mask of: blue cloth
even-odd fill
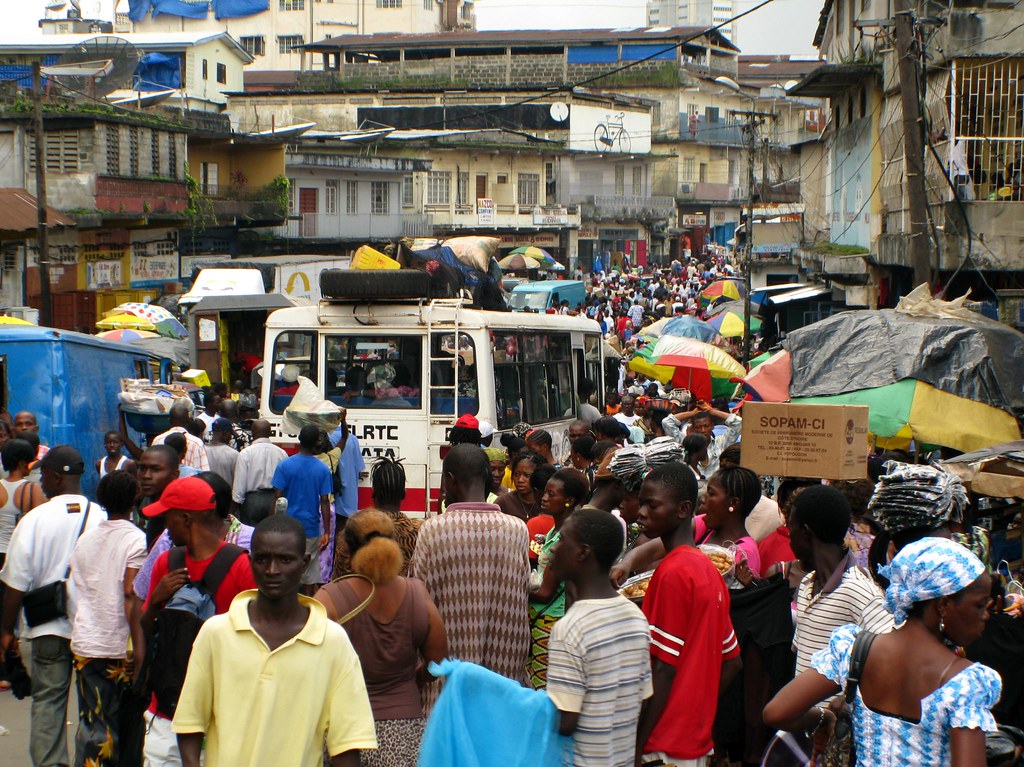
[[[179,17],[201,19],[206,18],[209,10],[209,4],[205,2],[197,3],[184,2],[183,0],[152,0],[154,18],[162,14],[170,15]]]
[[[931,767],[947,767],[951,764],[950,741],[951,730],[955,728],[991,731],[997,727],[990,710],[1000,698],[1001,680],[999,674],[987,666],[975,663],[958,673],[921,700],[921,719],[917,723],[873,711],[866,706],[858,688],[852,715],[858,767],[883,767],[887,765],[927,765]],[[832,634],[829,646],[812,655],[811,668],[845,689],[853,644],[860,629],[855,623],[838,627]]]
[[[128,15],[130,20],[134,22],[142,21],[150,10],[152,4],[151,0],[129,0],[129,10]]]
[[[239,18],[254,15],[269,9],[269,0],[213,0],[214,5],[215,17],[219,19]]]
[[[181,87],[181,57],[175,54],[147,53],[140,60],[135,72],[135,90],[142,92],[160,91],[170,89],[176,89]]]
[[[906,621],[908,612],[914,604],[956,594],[969,586],[987,571],[984,563],[967,548],[947,539],[928,537],[907,545],[896,555],[890,564],[879,568],[879,573],[889,580],[890,584],[885,593],[886,607],[893,615],[897,625]]]
[[[278,465],[273,477],[272,484],[274,488],[281,491],[288,501],[287,513],[303,524],[307,538],[319,537],[321,521],[320,504],[321,496],[331,495],[332,489],[331,470],[315,456],[298,454],[285,459]]]
[[[429,670],[435,675],[446,677],[444,687],[427,723],[419,751],[418,767],[550,767],[572,764],[572,738],[558,735],[559,712],[545,692],[532,690],[481,666],[448,658],[440,664],[430,663]]]
[[[340,517],[349,517],[353,515],[359,510],[358,491],[360,474],[365,471],[365,464],[358,441],[354,434],[350,433],[340,458],[337,470],[342,490],[340,497],[335,503],[335,514]],[[330,436],[331,446],[336,446],[341,442],[342,434],[340,425]]]

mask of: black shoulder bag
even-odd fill
[[[835,729],[820,759],[814,760],[814,764],[824,767],[852,767],[857,763],[853,733],[852,710],[858,687],[863,673],[870,648],[877,635],[862,629],[855,640],[851,650],[850,667],[844,693],[844,704],[836,715]]]
[[[66,583],[71,571],[70,561],[62,579],[55,581],[25,593],[22,602],[22,607],[27,625],[32,628],[54,620],[67,617],[67,592]],[[91,508],[91,502],[87,502],[87,508],[75,540],[81,537],[87,522]]]

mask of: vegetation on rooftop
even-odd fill
[[[865,255],[870,253],[869,249],[856,245],[846,245],[838,244],[826,241],[818,244],[811,248],[813,252],[828,256],[844,256]]]

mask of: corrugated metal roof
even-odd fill
[[[330,51],[341,49],[416,48],[433,45],[462,47],[502,44],[531,46],[549,44],[583,44],[601,42],[642,42],[673,41],[693,37],[695,45],[703,35],[720,47],[735,51],[740,50],[719,31],[701,27],[641,28],[633,29],[520,30],[464,31],[417,34],[384,33],[365,35],[339,35],[302,46],[307,50]]]
[[[0,188],[0,235],[5,234],[35,231],[37,224],[37,209],[36,198],[23,189],[17,188]],[[74,226],[74,221],[64,216],[51,207],[47,207],[47,223],[50,228],[58,226]]]

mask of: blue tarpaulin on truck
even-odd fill
[[[254,15],[269,9],[269,0],[214,0],[214,12],[217,19],[239,18]]]
[[[129,0],[129,10],[128,15],[130,20],[134,22],[142,21],[150,11],[152,4],[152,0]]]
[[[143,92],[161,91],[181,88],[181,56],[176,54],[147,53],[141,57],[135,72],[135,90]]]

